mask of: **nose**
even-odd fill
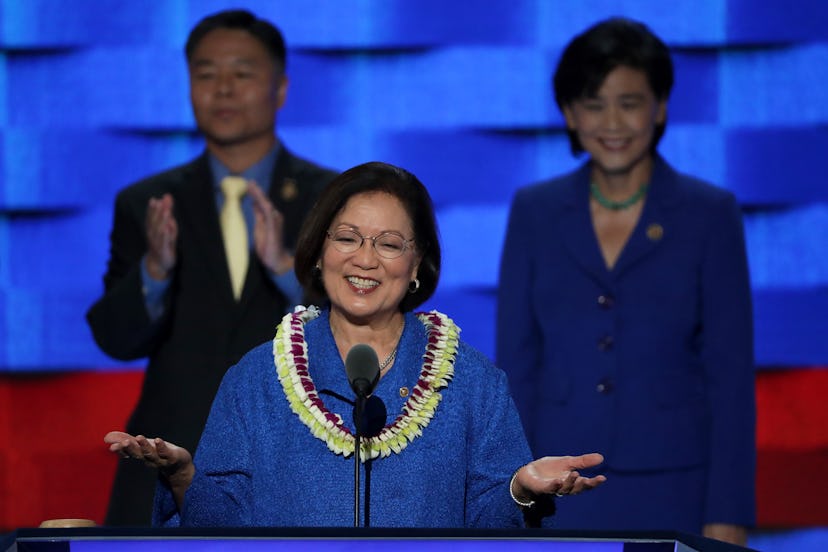
[[[359,248],[354,254],[354,263],[361,267],[366,268],[376,266],[378,261],[377,257],[378,257],[374,244],[373,238],[364,238]]]
[[[222,73],[218,75],[216,82],[216,90],[217,94],[222,95],[231,95],[233,88],[233,79],[232,75],[226,73]]]
[[[611,105],[605,110],[605,114],[604,123],[605,127],[609,129],[615,129],[621,127],[621,110],[617,106]]]

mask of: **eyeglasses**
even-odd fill
[[[379,256],[388,259],[394,259],[402,256],[414,240],[407,240],[400,235],[394,232],[385,232],[373,237],[365,237],[356,231],[349,229],[340,229],[332,232],[328,231],[326,232],[328,239],[330,239],[335,249],[342,253],[353,253],[359,250],[362,246],[365,240],[372,240],[372,244],[374,249]]]

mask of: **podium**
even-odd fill
[[[403,529],[368,528],[147,528],[84,527],[65,529],[19,529],[0,539],[0,552],[102,552],[110,550],[152,552],[168,551],[185,552],[224,552],[230,550],[295,552],[309,550],[324,552],[454,552],[723,552],[742,552],[748,549],[693,535],[671,532],[637,533],[573,532],[542,529],[505,530]]]

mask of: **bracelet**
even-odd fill
[[[530,500],[527,502],[523,502],[518,499],[515,495],[513,491],[513,485],[516,480],[517,470],[513,475],[510,481],[509,486],[509,492],[512,499],[517,505],[523,508],[529,508],[535,505],[535,500]]]

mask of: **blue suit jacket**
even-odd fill
[[[154,523],[172,526],[347,526],[353,523],[353,458],[335,454],[293,413],[274,367],[273,344],[268,341],[248,354],[224,377],[195,457],[196,474],[181,512],[176,509],[168,487],[159,483]],[[370,461],[370,518],[372,527],[446,527],[519,528],[524,520],[509,494],[511,475],[531,457],[504,374],[481,353],[462,342],[458,347],[452,381],[440,391],[442,398],[427,426],[400,452]],[[305,326],[309,364],[308,370],[326,407],[340,416],[353,435],[351,392],[326,311]],[[418,382],[428,337],[424,324],[408,312],[395,363],[373,392],[386,406],[389,425],[400,415],[409,398],[406,391]],[[362,486],[368,485],[368,472],[363,472]],[[364,491],[359,504],[365,505]]]
[[[612,270],[606,269],[589,214],[589,164],[565,176],[518,190],[513,201],[501,263],[498,305],[497,364],[507,372],[534,455],[602,452],[609,468],[621,470],[668,470],[698,466],[708,470],[706,502],[703,506],[705,522],[752,524],[754,516],[755,412],[751,298],[741,213],[731,193],[677,172],[657,156],[650,189],[639,221]]]

